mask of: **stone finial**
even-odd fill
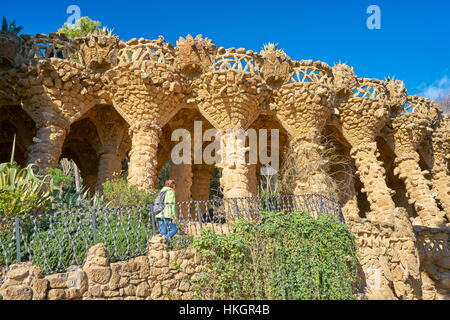
[[[177,43],[177,55],[175,61],[175,65],[184,73],[191,74],[195,74],[203,72],[213,63],[218,48],[212,43],[211,39],[203,38],[202,35],[197,35],[194,39],[190,34],[184,38],[180,37]]]
[[[399,112],[399,111],[403,110],[403,106],[406,104],[407,100],[407,90],[403,81],[399,80],[391,79],[389,79],[385,81],[385,85],[388,90],[390,99],[391,109],[393,111]]]
[[[262,68],[262,73],[266,83],[272,86],[281,86],[289,81],[290,74],[292,70],[292,62],[290,58],[284,51],[277,48],[277,45],[270,43],[265,45],[263,50],[260,53],[263,59]]]
[[[332,68],[334,79],[334,85],[336,92],[338,98],[350,97],[355,89],[357,88],[358,84],[357,76],[354,72],[353,67],[348,66],[348,64],[340,63],[333,66]]]
[[[95,71],[104,71],[118,64],[118,56],[120,49],[126,45],[117,37],[109,34],[103,34],[92,34],[83,38],[77,38],[74,43],[79,46],[79,55],[82,64],[83,64]]]

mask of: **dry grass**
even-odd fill
[[[303,182],[305,190],[315,190],[334,199],[339,200],[339,195],[351,193],[350,189],[353,178],[351,173],[353,169],[351,165],[351,159],[339,153],[337,149],[337,144],[332,137],[322,137],[320,147],[316,149],[312,150],[306,147],[295,151],[290,142],[284,151],[285,158],[281,166],[280,173],[280,181],[282,192],[286,194],[292,194],[298,181]]]
[[[443,113],[449,114],[450,112],[450,96],[446,96],[448,97],[442,97],[437,100],[437,103],[442,107],[443,111]]]

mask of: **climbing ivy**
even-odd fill
[[[263,222],[259,224],[248,221],[240,221],[235,224],[233,233],[226,235],[215,235],[206,231],[193,241],[193,247],[197,249],[208,263],[208,269],[203,276],[195,281],[197,297],[203,299],[284,299],[288,300],[319,299],[327,300],[334,299],[355,299],[355,285],[358,280],[356,246],[354,237],[344,224],[336,222],[328,215],[321,215],[317,220],[305,213],[265,213]]]

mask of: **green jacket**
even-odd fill
[[[167,191],[164,202],[165,204],[164,210],[154,217],[158,218],[162,218],[161,219],[165,218],[174,219],[177,217],[176,200],[176,196],[174,190],[168,187],[165,187],[160,191],[163,192]]]

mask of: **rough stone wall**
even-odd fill
[[[428,300],[438,299],[445,300],[450,300],[450,230],[447,228],[431,228],[415,227],[415,231],[419,242],[419,248],[421,264],[421,274],[423,283],[422,287],[423,291],[423,299]]]
[[[350,229],[357,237],[358,241],[362,281],[360,288],[365,299],[412,299],[435,300],[448,300],[450,296],[449,276],[450,240],[448,228],[433,229],[420,227],[415,228],[414,235],[408,227],[408,222],[403,215],[395,214],[396,225],[376,224],[366,219],[352,219],[349,224]]]
[[[105,247],[101,243],[89,249],[85,264],[81,268],[75,267],[67,272],[43,276],[39,268],[27,263],[12,266],[0,286],[0,300],[95,300],[188,300],[194,298],[194,288],[191,281],[200,276],[204,269],[200,255],[191,249],[187,250],[168,251],[165,239],[161,236],[154,236],[149,242],[148,254],[123,262],[110,263]]]

